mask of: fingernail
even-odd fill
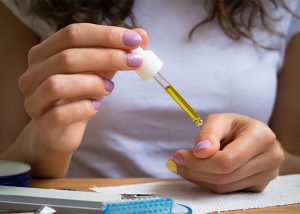
[[[211,146],[211,142],[207,140],[202,140],[204,141],[200,141],[194,148],[193,151],[196,152],[197,152],[203,149],[207,148]]]
[[[135,47],[140,45],[142,40],[141,36],[137,33],[133,32],[125,32],[123,35],[123,43],[126,45],[130,46]]]
[[[127,65],[130,67],[136,67],[140,66],[143,62],[143,57],[141,55],[132,53],[128,53],[127,56]]]
[[[185,165],[184,164],[184,160],[182,156],[178,154],[174,154],[171,159],[175,161],[176,163],[177,164],[181,166]]]
[[[172,160],[168,160],[166,164],[166,166],[171,172],[176,173],[177,173],[177,168],[176,163]]]
[[[92,103],[95,109],[98,110],[99,110],[101,103],[99,100],[94,99],[93,101],[92,99]]]
[[[104,86],[107,91],[111,92],[114,88],[114,83],[112,81],[105,79],[104,80]]]

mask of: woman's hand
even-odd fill
[[[259,192],[264,190],[268,183],[278,175],[279,169],[279,164],[284,160],[284,153],[274,134],[268,126],[258,121],[245,116],[234,114],[215,114],[208,117],[197,138],[193,151],[185,150],[178,150],[167,163],[167,167],[172,171],[179,174],[184,178],[198,185],[217,193],[226,193],[241,190]]]
[[[74,152],[80,144],[87,122],[100,109],[100,102],[104,96],[110,95],[114,87],[114,85],[111,79],[117,70],[133,70],[139,67],[142,62],[142,57],[128,52],[140,46],[145,46],[147,42],[147,35],[143,30],[139,29],[135,31],[118,27],[104,26],[89,24],[72,24],[59,31],[45,41],[31,49],[28,56],[28,70],[19,78],[19,86],[25,97],[25,107],[32,120],[29,125],[34,131],[34,144],[32,148],[67,154]]]

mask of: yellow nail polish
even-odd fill
[[[174,173],[177,173],[177,167],[176,163],[172,160],[168,160],[166,164],[166,167],[171,171]]]

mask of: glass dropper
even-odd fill
[[[173,86],[169,84],[165,78],[158,72],[152,77],[159,83],[159,84],[172,98],[185,112],[197,126],[197,127],[201,127],[203,125],[203,121],[200,116],[187,102],[177,91]]]
[[[176,90],[159,72],[163,65],[163,62],[150,50],[145,51],[140,47],[132,51],[133,52],[139,54],[143,56],[143,63],[136,71],[139,76],[144,80],[148,80],[149,79],[154,78],[159,84],[172,98],[183,110],[191,119],[197,126],[197,127],[201,127],[203,125],[203,121],[200,116],[187,102]]]

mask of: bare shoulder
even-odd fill
[[[299,89],[298,90],[297,94],[300,90],[300,85],[298,82],[300,78],[300,62],[299,58],[300,48],[300,33],[296,33],[298,34],[294,35],[288,44],[287,47],[285,54],[284,61],[282,68],[279,74],[279,87],[282,87],[282,89],[280,92],[289,93],[297,89]],[[285,94],[287,99],[293,95]],[[283,89],[284,87],[285,89],[284,91]]]
[[[300,64],[299,58],[299,54],[298,56],[300,49],[300,32],[293,36],[288,45],[287,48],[285,55],[285,62],[283,66],[283,72],[285,68],[286,70],[287,68],[295,70],[289,66],[298,65]],[[299,69],[297,69],[299,72],[296,73],[300,73],[300,72]]]
[[[1,102],[0,111],[0,135],[1,137],[0,152],[4,150],[9,144],[13,142],[28,121],[28,117],[25,112],[23,105],[24,99],[18,88],[18,79],[21,74],[26,71],[27,65],[27,54],[30,48],[39,42],[39,38],[27,27],[19,20],[14,16],[12,12],[8,9],[0,2],[0,60],[0,104]]]
[[[299,32],[293,36],[290,42],[290,43],[294,42],[298,42],[299,45],[300,40],[299,42],[300,38],[300,32]]]

